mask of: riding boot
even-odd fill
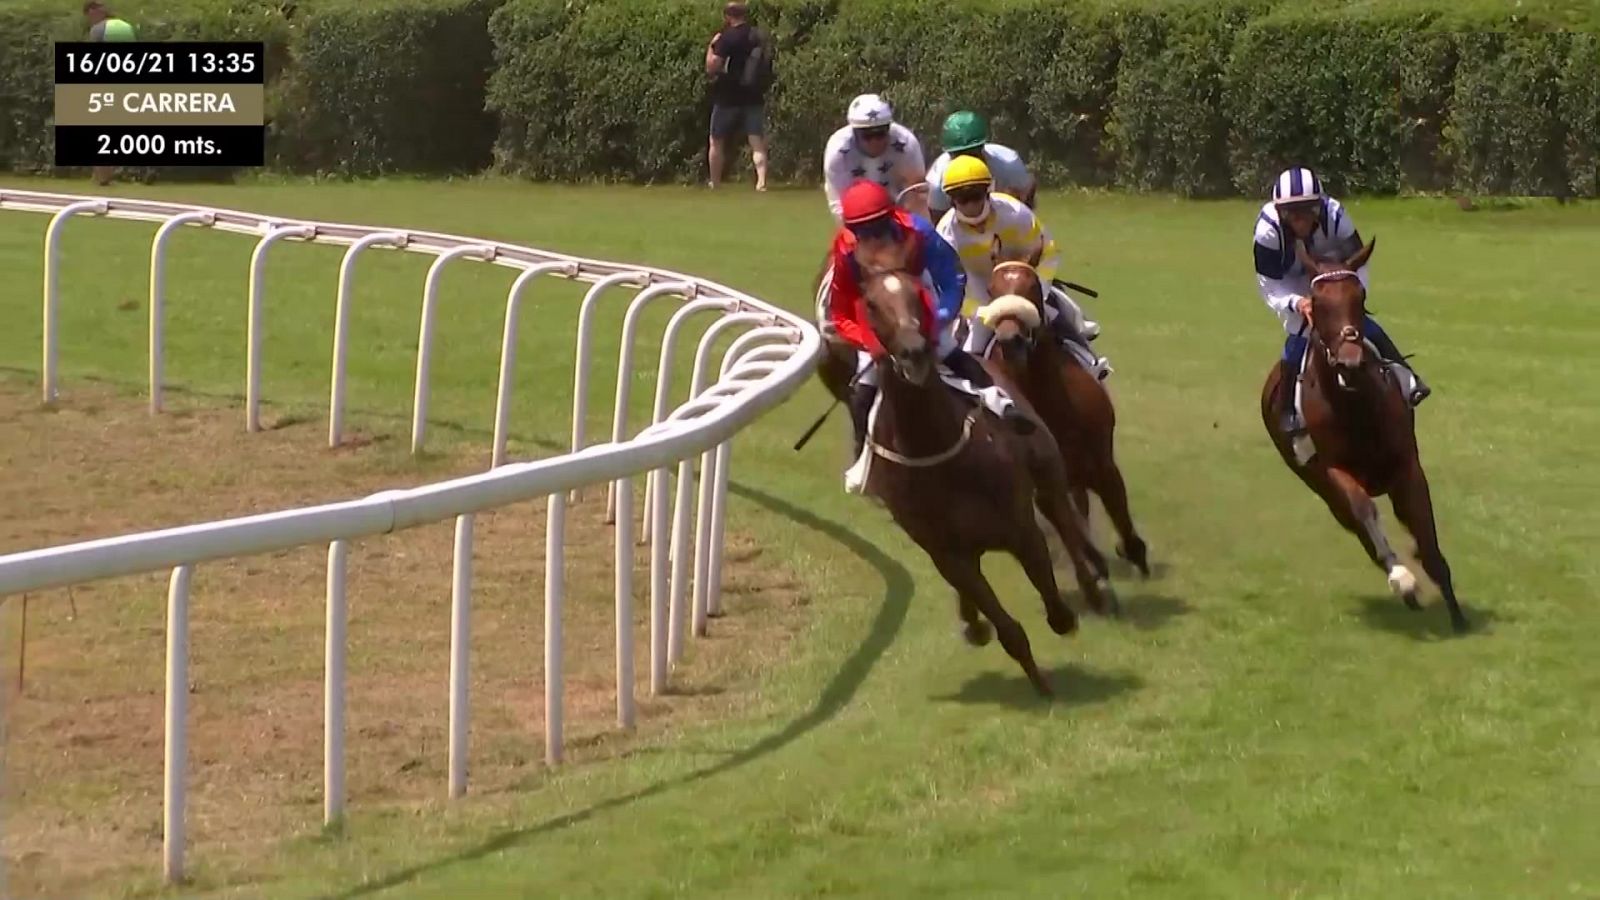
[[[1050,330],[1059,343],[1073,342],[1080,345],[1094,355],[1090,344],[1099,334],[1099,326],[1082,315],[1081,310],[1076,315],[1068,306],[1070,300],[1057,290],[1052,289],[1046,293],[1046,303],[1056,313],[1053,318],[1048,315]],[[1082,319],[1082,328],[1077,326],[1075,319]]]
[[[1293,363],[1285,359],[1280,361],[1280,386],[1277,409],[1280,430],[1287,436],[1294,437],[1304,433],[1305,429],[1295,408],[1295,399],[1299,368],[1298,360]]]
[[[1413,407],[1418,405],[1431,394],[1431,390],[1413,366],[1405,358],[1386,331],[1373,320],[1369,318],[1364,329],[1365,337],[1373,343],[1382,358],[1389,363],[1403,367],[1410,373],[1414,384],[1408,399]]]
[[[847,493],[860,494],[864,490],[868,474],[869,463],[866,448],[871,410],[877,397],[878,389],[875,385],[857,382],[851,396],[849,404],[854,432],[854,451],[851,464],[844,474],[844,486]]]
[[[943,362],[953,374],[970,382],[978,389],[995,389],[995,383],[978,358],[961,349],[957,349],[944,358]],[[1031,434],[1036,428],[1035,422],[1012,401],[1006,403],[1001,414],[1002,419],[1009,423],[1018,434]]]
[[[877,396],[878,386],[858,382],[853,389],[849,403],[854,433],[852,460],[859,459],[864,453],[871,408]]]

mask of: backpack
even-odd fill
[[[752,35],[754,45],[748,55],[739,77],[740,86],[763,94],[774,80],[774,74],[776,50],[769,35],[764,30],[752,28]]]

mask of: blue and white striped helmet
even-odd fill
[[[1278,177],[1273,189],[1272,198],[1274,203],[1280,205],[1317,201],[1323,198],[1322,185],[1313,171],[1308,168],[1297,167],[1285,170]]]

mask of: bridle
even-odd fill
[[[1043,280],[1039,276],[1036,268],[1027,262],[1018,260],[1008,260],[994,264],[991,270],[991,279],[996,274],[1009,269],[1023,269],[1033,276],[1035,284],[1039,287],[1042,299],[1044,288]],[[1031,344],[1034,339],[1033,329],[1024,327],[1023,330]],[[1008,319],[1015,321],[1015,317],[1008,317],[997,320],[995,324]]]
[[[1355,387],[1347,383],[1343,371],[1337,371],[1336,358],[1337,350],[1346,343],[1354,343],[1363,346],[1363,357],[1365,357],[1365,340],[1359,329],[1352,325],[1346,325],[1340,331],[1337,342],[1330,347],[1317,333],[1314,320],[1311,324],[1311,331],[1323,346],[1323,350],[1327,363],[1336,370],[1338,384],[1341,389],[1354,392]],[[1346,269],[1337,269],[1318,274],[1310,280],[1313,288],[1320,283],[1358,278],[1357,272]]]
[[[872,437],[870,426],[866,438],[867,446],[873,454],[899,465],[914,468],[927,468],[942,464],[958,456],[969,444],[978,411],[972,410],[964,419],[961,433],[953,445],[941,452],[932,455],[916,457],[904,455],[877,443]],[[890,366],[899,378],[909,383],[915,383],[910,377],[899,355],[889,352],[888,359]],[[868,273],[881,282],[887,276],[910,278],[908,273],[894,271]],[[921,332],[923,311],[919,309],[915,317],[916,326]],[[937,369],[939,363],[935,360],[933,378],[941,378]],[[919,295],[922,289],[917,283]]]

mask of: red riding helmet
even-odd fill
[[[843,222],[847,225],[864,223],[890,214],[893,208],[893,201],[887,189],[875,182],[866,180],[857,180],[843,194],[841,200]]]

